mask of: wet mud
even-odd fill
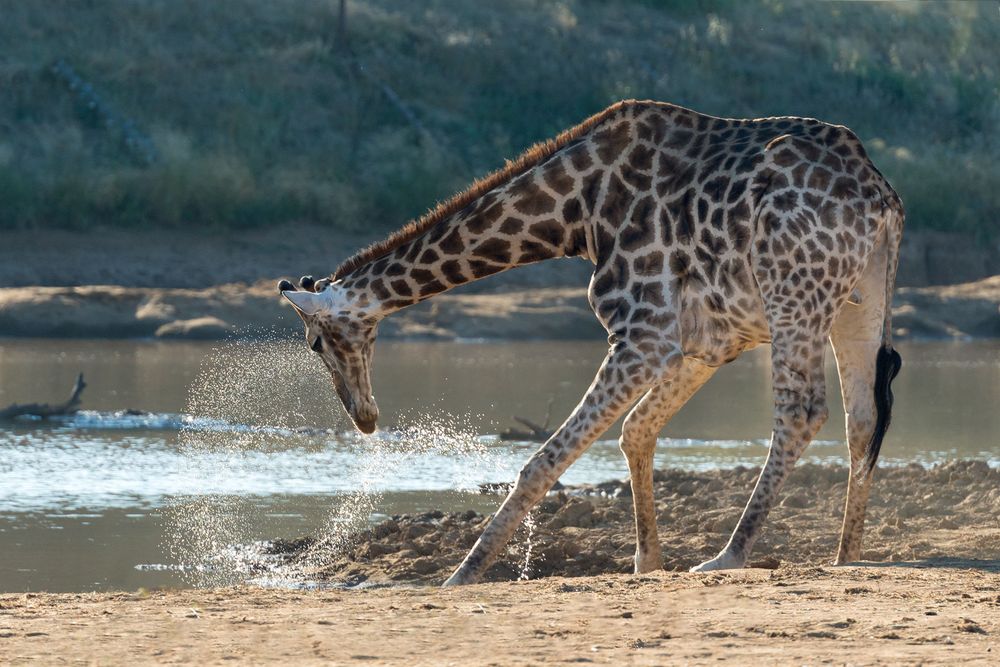
[[[1000,558],[1000,472],[983,461],[954,461],[927,469],[917,465],[877,470],[862,555],[864,561],[903,562],[986,561]],[[457,566],[487,524],[489,517],[470,510],[465,512],[431,512],[395,516],[334,545],[323,538],[307,537],[272,542],[268,556],[290,566],[298,564],[310,580],[353,586],[388,584],[439,584]],[[498,562],[486,573],[486,582],[561,576],[570,577],[632,572],[634,533],[631,492],[627,481],[613,481],[600,484],[565,488],[549,494],[522,525]],[[656,507],[665,570],[682,571],[712,557],[724,546],[752,490],[759,470],[739,468],[706,472],[667,470],[655,472]],[[831,565],[838,545],[848,471],[839,466],[801,465],[793,472],[752,554],[750,566],[773,569],[781,565]]]

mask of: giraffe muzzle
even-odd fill
[[[377,407],[373,402],[360,405],[355,404],[350,411],[351,418],[356,428],[362,433],[367,435],[373,433],[376,429],[379,412]]]

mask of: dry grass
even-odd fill
[[[912,226],[994,235],[1000,218],[1000,190],[994,157],[1000,152],[1000,16],[994,3],[960,3],[626,2],[509,0],[502,3],[438,0],[415,3],[375,0],[349,2],[349,42],[368,72],[398,93],[430,134],[416,130],[371,79],[356,72],[335,45],[336,2],[227,0],[175,2],[128,0],[100,3],[0,1],[0,202],[0,227],[189,226],[237,227],[315,221],[338,229],[393,229],[524,149],[624,97],[658,98],[724,116],[807,115],[847,124],[867,142],[876,161],[905,198]],[[57,57],[66,58],[118,112],[133,119],[151,135],[162,157],[157,164],[144,168],[45,71]]]

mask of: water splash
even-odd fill
[[[533,544],[532,540],[536,526],[536,518],[534,512],[529,512],[524,521],[524,526],[526,527],[527,533],[524,544],[524,559],[519,573],[518,580],[529,580],[531,577],[531,571]]]
[[[292,560],[273,564],[268,572],[253,581],[267,585],[283,585],[299,583],[308,579],[325,564],[356,546],[356,540],[371,523],[372,516],[378,515],[385,490],[384,481],[390,477],[398,477],[402,469],[420,459],[422,464],[447,457],[452,464],[457,457],[467,464],[448,468],[455,472],[449,484],[456,494],[478,492],[479,481],[485,476],[510,476],[510,459],[489,445],[491,440],[477,436],[466,421],[448,414],[413,414],[406,427],[392,431],[381,431],[366,437],[358,436],[360,465],[352,477],[351,492],[339,497],[331,509],[319,538],[307,547]]]
[[[387,481],[404,475],[407,465],[424,469],[437,463],[451,476],[446,485],[458,493],[476,490],[483,479],[506,479],[513,476],[512,461],[503,448],[491,447],[492,439],[479,437],[465,420],[443,413],[414,412],[400,416],[404,427],[367,436],[340,433],[350,426],[330,387],[329,376],[303,344],[257,337],[232,341],[215,349],[206,360],[191,390],[186,412],[195,417],[181,429],[180,446],[189,467],[188,474],[205,480],[208,488],[213,477],[262,466],[296,448],[309,450],[309,461],[332,469],[346,442],[352,449],[352,464],[336,482],[337,488],[350,490],[336,497],[317,539],[292,561],[275,555],[267,542],[279,529],[267,515],[265,504],[251,488],[235,493],[174,497],[168,505],[166,549],[191,584],[199,585],[229,585],[250,580],[269,585],[300,583],[334,555],[343,553],[378,512]],[[205,423],[241,424],[240,429],[205,428]]]
[[[189,394],[185,412],[201,420],[240,424],[245,427],[238,430],[206,429],[183,426],[178,446],[185,457],[188,476],[207,480],[268,463],[266,453],[286,448],[295,437],[281,438],[277,430],[294,428],[289,412],[315,415],[323,397],[316,389],[322,381],[321,372],[302,350],[303,346],[264,337],[253,340],[233,340],[217,347],[207,356]],[[254,561],[240,545],[252,545],[261,542],[260,531],[269,525],[266,515],[248,488],[244,493],[230,487],[231,492],[173,497],[166,508],[167,534],[165,547],[175,561],[188,566],[184,571],[185,578],[193,584],[222,585],[237,583],[255,573]],[[277,392],[287,397],[281,404],[293,406],[291,410],[275,408],[280,403],[270,399]],[[337,414],[327,402],[326,418]],[[309,445],[301,441],[294,443],[301,447]]]

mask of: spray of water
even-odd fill
[[[531,578],[531,571],[533,544],[532,540],[536,526],[536,521],[534,512],[530,512],[523,522],[527,532],[527,536],[525,540],[524,556],[518,579],[521,580],[527,580]]]
[[[256,579],[271,584],[308,579],[311,573],[355,546],[355,541],[369,525],[371,516],[379,512],[384,490],[380,481],[405,469],[419,459],[431,462],[444,457],[463,460],[463,465],[448,468],[453,472],[448,484],[458,493],[478,492],[477,480],[498,475],[509,476],[509,460],[490,447],[487,441],[477,436],[467,422],[446,414],[414,414],[404,416],[405,427],[391,431],[381,431],[367,437],[358,437],[360,465],[352,475],[350,487],[353,491],[338,498],[331,509],[319,538],[291,562],[273,565],[267,577]]]
[[[251,580],[276,586],[300,583],[332,557],[347,550],[380,507],[385,479],[396,477],[419,458],[425,467],[440,458],[462,458],[463,466],[440,466],[452,472],[447,486],[459,490],[473,490],[483,478],[504,479],[512,477],[511,461],[493,450],[466,422],[446,414],[410,413],[398,417],[404,427],[366,437],[354,433],[333,392],[326,372],[301,342],[258,336],[227,342],[209,354],[190,393],[186,412],[197,417],[241,424],[243,428],[226,430],[182,429],[180,445],[188,463],[188,474],[204,481],[204,494],[172,498],[167,508],[166,549],[190,582],[196,585],[227,585]],[[267,454],[308,447],[316,457],[346,445],[357,453],[337,486],[351,490],[335,498],[319,536],[293,563],[269,552],[267,541],[276,536],[265,498],[255,497],[253,487],[232,492],[231,479],[226,493],[213,492],[213,483],[230,470],[245,470],[252,465],[266,465]]]
[[[249,454],[266,452],[290,444],[282,440],[303,438],[276,438],[274,427],[289,429],[295,426],[292,415],[319,410],[323,398],[314,391],[321,379],[318,368],[291,342],[265,338],[229,341],[210,352],[190,390],[186,410],[187,414],[243,425],[239,430],[205,430],[186,427],[182,429],[179,446],[186,459],[186,475],[202,481],[204,493],[172,498],[167,507],[166,548],[175,561],[188,566],[184,573],[191,583],[206,585],[225,585],[245,580],[255,567],[254,560],[241,545],[260,543],[259,527],[266,524],[264,510],[250,488],[224,493],[215,490],[215,481],[249,465]],[[274,397],[282,394],[281,409]],[[330,408],[325,417],[337,414]]]

